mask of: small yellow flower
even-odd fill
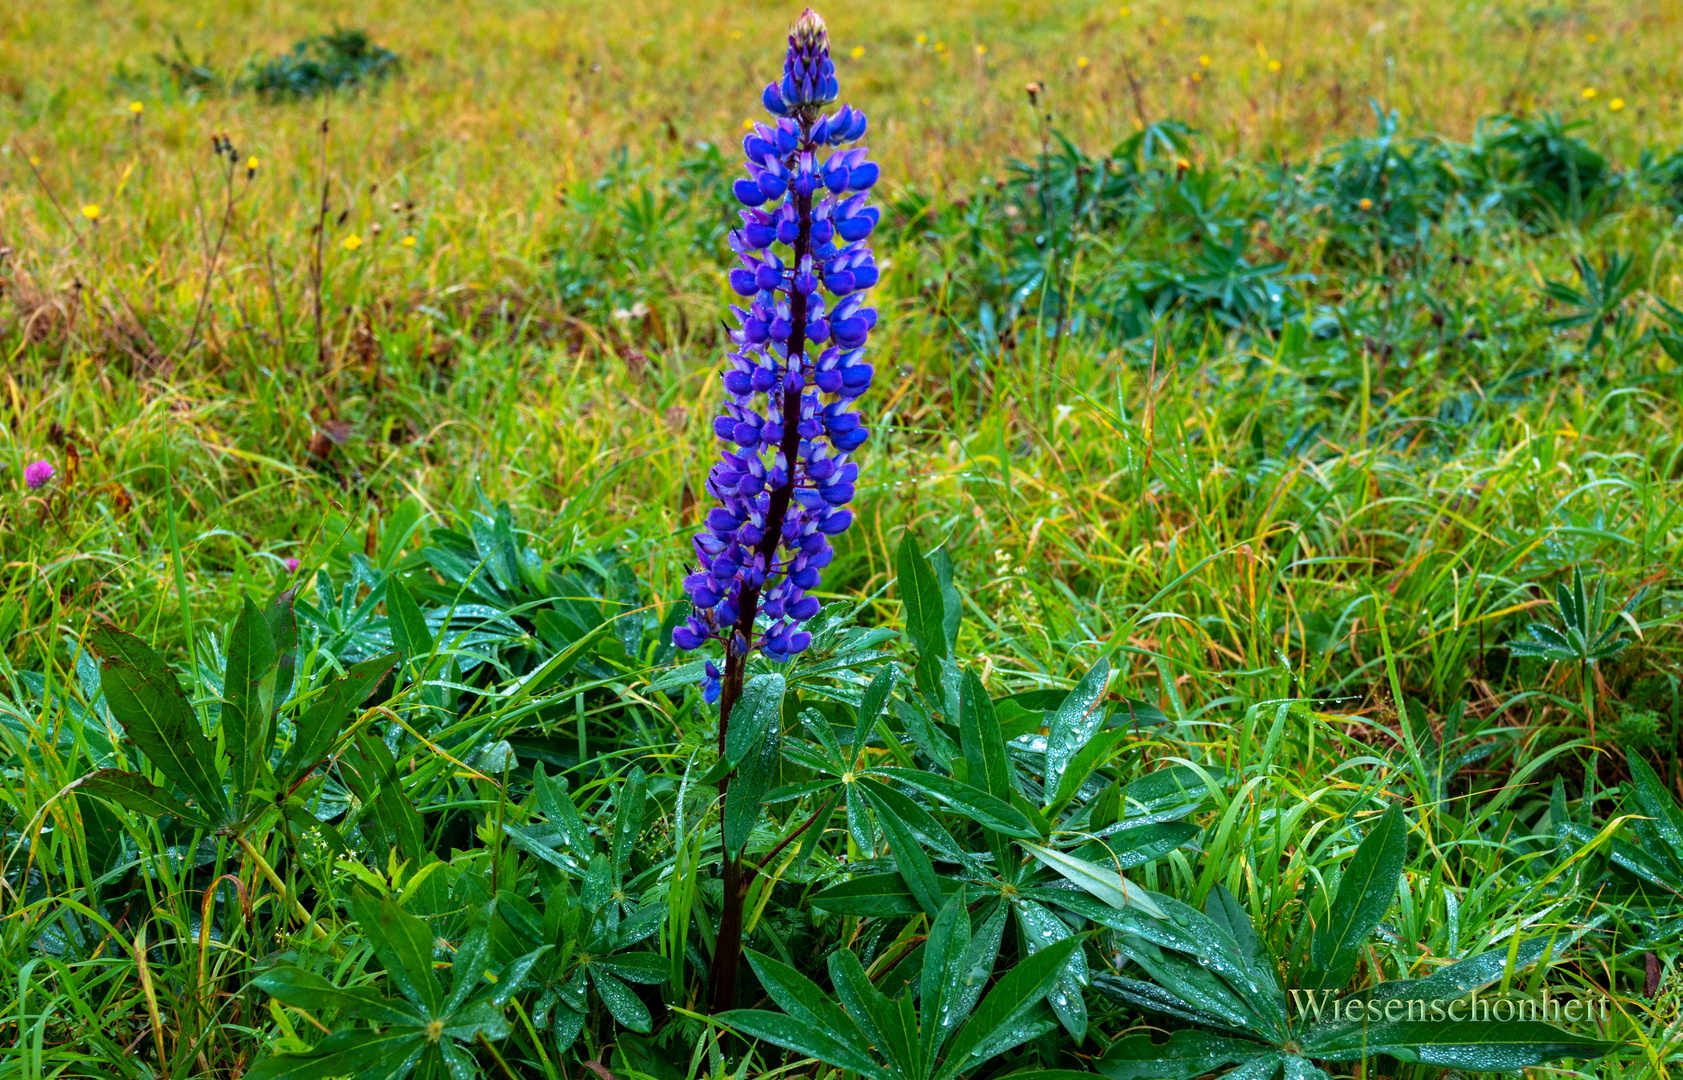
[[[1202,72],[1194,71],[1191,76],[1192,81],[1196,83],[1201,82],[1203,78]]]
[[[984,56],[987,52],[987,45],[978,43],[975,47],[975,52],[977,56]]]
[[[356,251],[362,244],[362,240],[360,236],[354,234],[345,236],[342,242],[342,246],[348,251]]]
[[[90,221],[97,221],[101,213],[101,207],[97,204],[87,204],[82,207],[81,212],[83,217]]]
[[[731,36],[733,40],[741,40],[744,35],[742,30],[733,30]]]
[[[415,236],[411,235],[405,235],[400,242],[403,247],[412,248],[416,246],[417,240]]]
[[[1123,6],[1118,9],[1120,17],[1125,18],[1129,17],[1131,13],[1131,9],[1127,6]]]
[[[1591,100],[1597,96],[1597,90],[1592,87],[1586,87],[1582,92],[1581,96],[1585,100]]]
[[[133,101],[129,106],[129,111],[134,114],[137,115],[141,114],[144,110],[143,102],[138,101]]]
[[[915,41],[917,45],[922,46],[927,45],[928,41],[928,34],[920,33],[916,35]]]
[[[1161,26],[1166,27],[1170,26],[1170,21],[1168,17],[1163,17],[1159,20]]]
[[[1373,203],[1371,199],[1364,197],[1359,202],[1359,208],[1364,211],[1372,209]]]
[[[1080,68],[1085,68],[1089,66],[1089,60],[1085,55],[1077,58],[1077,66]]]
[[[934,50],[938,53],[943,53],[946,51],[946,47],[943,42],[937,41],[934,46]]]
[[[1198,60],[1199,64],[1204,67],[1208,67],[1212,64],[1210,58],[1206,55],[1199,55]]]
[[[250,172],[254,172],[259,166],[259,160],[255,157],[248,157],[246,164],[246,169]]]
[[[1277,72],[1281,70],[1282,66],[1281,62],[1278,60],[1270,60],[1267,64],[1267,69],[1271,72]]]
[[[1177,168],[1181,171],[1186,171],[1191,168],[1191,164],[1187,158],[1180,157],[1176,159]]]
[[[1598,40],[1598,35],[1592,32],[1587,34],[1585,39],[1588,44],[1595,44]]]
[[[751,131],[754,127],[754,121],[752,118],[743,120],[742,127],[744,131]]]
[[[32,166],[37,166],[41,163],[39,157],[31,155],[28,159],[29,164]]]
[[[865,50],[863,46],[854,46],[850,54],[855,59],[862,58],[865,53]]]
[[[1609,101],[1608,105],[1609,111],[1618,111],[1624,109],[1625,103],[1622,98],[1615,97]]]

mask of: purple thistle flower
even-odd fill
[[[879,178],[863,147],[831,150],[865,135],[866,115],[845,105],[827,116],[822,111],[840,92],[823,20],[808,8],[792,28],[781,79],[766,86],[762,101],[775,122],[756,124],[744,140],[747,177],[734,183],[742,224],[729,238],[741,264],[728,277],[743,306],[731,306],[737,326],[723,382],[726,400],[712,428],[722,447],[705,487],[719,501],[692,542],[699,568],[684,580],[694,614],[673,632],[674,645],[688,651],[716,638],[726,644],[725,684],[739,686],[747,654],[757,647],[779,663],[809,647],[812,634],[801,628],[820,608],[812,594],[834,554],[829,539],[848,529],[859,467],[848,459],[869,437],[853,402],[870,387],[872,368],[864,359],[866,341],[878,315],[862,301],[879,276],[867,241],[880,213],[866,204],[866,192]],[[719,694],[721,674],[710,664],[705,689],[709,702]]]
[[[38,490],[46,485],[55,475],[56,471],[51,463],[43,459],[27,464],[24,470],[24,478],[26,486],[29,490]]]

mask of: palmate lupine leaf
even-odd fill
[[[256,988],[289,1005],[314,1012],[335,1009],[341,1021],[366,1019],[384,1027],[377,1033],[361,1027],[342,1027],[306,1051],[277,1054],[260,1061],[247,1075],[258,1080],[318,1080],[349,1075],[361,1080],[400,1080],[429,1055],[454,1077],[467,1078],[479,1073],[473,1057],[455,1044],[505,1038],[510,1030],[502,1011],[550,947],[542,946],[493,971],[489,965],[488,927],[483,921],[459,944],[451,965],[448,993],[432,966],[433,934],[425,921],[404,911],[392,898],[359,893],[351,901],[352,914],[401,998],[387,997],[371,987],[342,988],[315,974],[288,965],[269,970],[253,981]]]
[[[852,951],[833,952],[828,963],[840,1008],[813,981],[775,959],[750,951],[747,958],[767,993],[784,1013],[740,1009],[720,1014],[719,1021],[734,1030],[875,1080],[953,1080],[985,1065],[1054,1024],[1042,1006],[1080,942],[1074,937],[1055,943],[1021,960],[977,1003],[981,981],[972,972],[991,967],[1004,919],[989,923],[973,938],[963,890],[948,898],[931,921],[916,1005],[909,986],[898,999],[889,999],[873,985]],[[1047,1078],[1076,1074],[1049,1072],[1022,1074]]]
[[[1406,854],[1407,821],[1395,804],[1380,817],[1372,832],[1362,841],[1340,880],[1338,891],[1329,909],[1324,924],[1313,929],[1305,967],[1299,970],[1299,986],[1305,989],[1342,988],[1354,971],[1362,948],[1395,897]]]

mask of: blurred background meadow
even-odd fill
[[[1116,4],[899,0],[826,9],[844,99],[867,109],[881,174],[873,438],[860,454],[859,523],[841,544],[823,594],[865,626],[902,628],[894,553],[905,532],[947,553],[964,620],[956,643],[991,693],[1064,690],[1102,657],[1115,667],[1111,694],[1149,707],[1158,727],[1115,759],[1247,763],[1256,708],[1295,703],[1269,774],[1320,817],[1353,814],[1378,786],[1412,799],[1411,732],[1443,740],[1437,796],[1466,798],[1442,834],[1466,855],[1416,855],[1407,872],[1441,885],[1496,872],[1522,834],[1559,837],[1564,807],[1605,851],[1636,753],[1682,798],[1683,681],[1683,6],[1658,0],[1601,3],[1278,0]],[[125,1075],[240,1075],[287,1026],[247,1001],[249,971],[183,944],[137,981],[131,946],[101,955],[88,942],[134,932],[149,840],[133,838],[124,876],[87,870],[91,830],[66,819],[65,785],[108,761],[70,733],[99,693],[83,638],[105,620],[143,639],[181,672],[218,671],[240,602],[299,584],[324,655],[359,658],[396,641],[382,596],[389,579],[418,592],[436,634],[474,577],[456,569],[510,557],[484,618],[444,679],[465,724],[391,747],[405,769],[447,752],[474,768],[428,776],[423,806],[433,858],[496,859],[487,745],[602,783],[640,754],[667,805],[709,722],[665,643],[713,449],[739,146],[796,11],[778,3],[616,3],[67,0],[0,9],[0,744],[9,790],[0,797],[0,1044],[27,1076],[67,1075],[120,1055]],[[1600,987],[1629,990],[1616,1075],[1662,1075],[1677,1053],[1678,939],[1638,918],[1581,969]],[[616,647],[550,688],[566,706],[535,712],[495,695],[616,616]],[[1455,940],[1495,939],[1544,905],[1532,881],[1467,900]],[[1597,662],[1507,649],[1536,621],[1626,643]],[[177,867],[157,905],[185,936],[217,889]],[[1186,881],[1243,880],[1244,853],[1209,836]],[[1607,596],[1593,626],[1554,591],[1576,574]],[[1436,933],[1437,892],[1410,916],[1421,941]],[[1269,919],[1295,912],[1287,884],[1274,884]],[[1473,812],[1472,793],[1499,790],[1499,810]]]

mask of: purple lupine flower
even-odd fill
[[[726,644],[725,684],[740,680],[745,656],[756,647],[779,663],[810,646],[811,634],[801,627],[817,613],[820,602],[811,594],[834,554],[829,539],[848,529],[859,467],[848,458],[869,436],[854,405],[873,378],[864,347],[878,315],[862,301],[879,276],[867,241],[880,213],[866,204],[866,192],[879,178],[863,147],[836,149],[865,135],[866,115],[845,105],[830,115],[821,111],[839,95],[824,22],[808,8],[790,31],[782,78],[766,87],[762,100],[774,122],[756,124],[744,140],[747,177],[734,183],[742,224],[729,238],[742,264],[728,275],[744,306],[731,307],[737,324],[723,382],[726,400],[713,428],[722,450],[705,486],[719,503],[692,542],[699,568],[684,580],[694,614],[672,634],[675,646],[690,651],[715,638]],[[718,695],[720,674],[710,663],[705,689],[709,702]]]
[[[29,463],[24,470],[24,478],[26,486],[29,490],[38,490],[46,485],[55,476],[56,471],[51,463],[42,459]]]

